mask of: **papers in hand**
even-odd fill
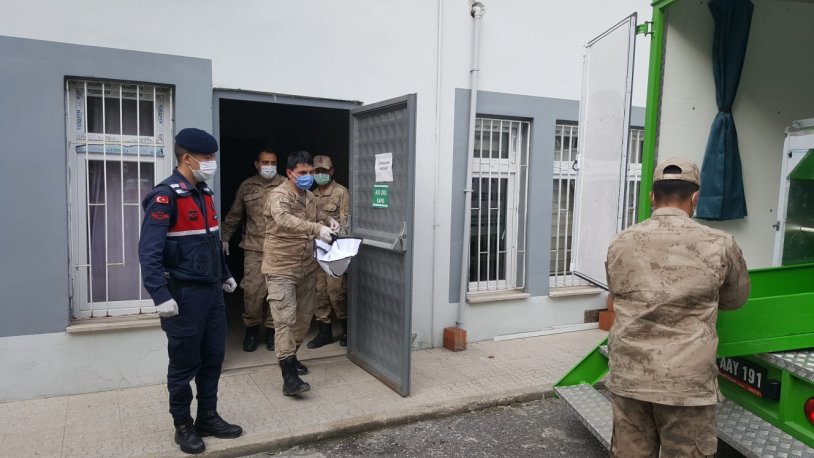
[[[315,240],[316,244],[315,249],[315,257],[318,263],[327,274],[335,278],[340,278],[346,271],[350,263],[352,257],[356,255],[362,242],[361,238],[339,238],[334,241],[332,245],[327,244],[319,240]]]

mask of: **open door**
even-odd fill
[[[611,238],[622,228],[626,175],[635,46],[636,17],[634,13],[588,43],[585,48],[583,71],[583,84],[580,108],[577,195],[578,199],[575,203],[574,238],[572,269],[573,273],[603,288],[607,288],[605,266],[607,251]]]
[[[382,381],[402,396],[408,396],[410,390],[412,254],[413,244],[409,239],[413,231],[416,104],[416,95],[402,97],[351,110],[350,121],[350,159],[351,213],[350,224],[352,236],[364,239],[359,252],[350,266],[348,356],[352,361]]]

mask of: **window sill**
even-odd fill
[[[482,292],[468,293],[466,298],[468,303],[473,304],[514,300],[520,300],[529,298],[531,294],[516,290],[510,290],[506,291],[498,291]]]
[[[79,334],[111,331],[129,329],[160,327],[160,319],[156,313],[147,314],[132,316],[108,317],[101,318],[81,319],[72,320],[70,324],[65,331],[70,334]]]
[[[549,297],[553,298],[562,297],[596,295],[603,293],[606,290],[595,286],[575,286],[573,287],[563,287],[551,288],[549,292]]]

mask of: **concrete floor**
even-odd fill
[[[243,352],[242,343],[245,333],[245,327],[242,320],[242,293],[238,294],[241,290],[235,293],[227,301],[228,325],[226,347],[226,353],[223,367],[224,371],[265,366],[277,366],[277,359],[275,353],[266,349],[264,329],[260,331],[260,339],[257,350],[253,352]],[[340,347],[338,341],[315,350],[309,349],[303,344],[297,355],[301,361],[305,361],[346,355],[346,347]],[[309,342],[317,333],[317,324],[313,322],[309,333],[304,340],[305,343]],[[341,333],[341,326],[335,319],[333,323],[334,334],[337,338]]]

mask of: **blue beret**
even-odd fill
[[[175,141],[177,145],[193,153],[206,154],[212,154],[218,151],[218,144],[216,139],[210,134],[201,129],[193,128],[183,128],[175,137]]]

